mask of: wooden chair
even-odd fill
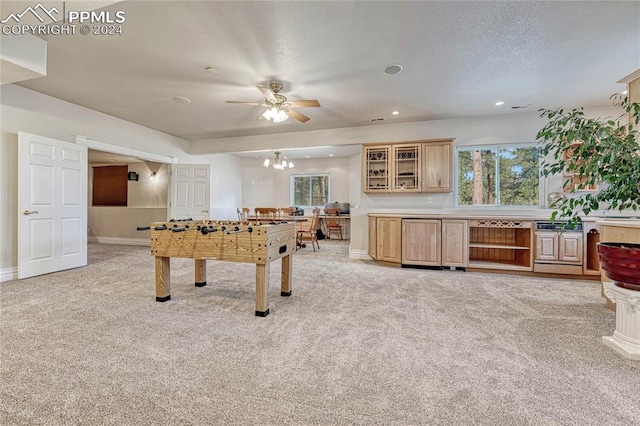
[[[254,210],[257,219],[276,219],[278,209],[269,207],[256,207]]]
[[[303,238],[308,235],[315,253],[317,244],[318,249],[320,249],[319,244],[317,239],[316,230],[318,223],[319,219],[319,215],[320,209],[315,207],[312,212],[312,216],[309,222],[309,227],[306,229],[297,229],[297,247],[304,247]]]
[[[291,207],[284,207],[278,209],[280,218],[285,219],[290,216],[293,216],[295,212],[295,208]]]
[[[240,222],[244,222],[248,220],[248,214],[250,213],[250,209],[245,207],[241,208],[237,208],[238,219]]]
[[[327,239],[331,239],[331,235],[336,232],[339,236],[340,241],[343,239],[342,232],[342,224],[340,219],[341,209],[337,208],[325,208],[324,212],[326,216],[325,219],[325,224],[327,232]]]

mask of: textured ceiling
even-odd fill
[[[545,107],[609,105],[609,96],[623,87],[615,82],[640,67],[640,1],[610,2],[402,2],[186,2],[124,1],[105,8],[110,11],[125,10],[126,16],[122,35],[100,36],[48,36],[48,76],[19,83],[25,87],[189,140],[369,125],[371,118],[385,117],[385,123],[497,114],[518,114],[510,106],[531,104],[529,110]],[[292,119],[278,124],[255,120],[263,110],[259,107],[226,104],[225,100],[262,101],[262,95],[255,86],[276,79],[284,83],[283,93],[290,99],[317,99],[323,107],[300,109],[312,119],[304,125]],[[381,72],[389,64],[402,64],[404,71],[392,77]],[[175,96],[188,97],[192,103],[173,102]],[[220,72],[214,75],[205,71],[209,65]],[[494,106],[499,99],[506,103],[501,107]]]

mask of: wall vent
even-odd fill
[[[512,107],[510,109],[514,110],[519,109],[526,109],[530,107],[532,105],[530,104],[526,104],[524,105],[518,105],[510,106]]]
[[[375,122],[384,121],[384,118],[374,118],[370,119],[370,122]]]

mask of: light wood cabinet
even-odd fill
[[[368,254],[371,258],[376,259],[377,257],[377,218],[373,217],[368,217]]]
[[[442,219],[442,266],[455,267],[468,267],[468,221],[464,220]]]
[[[453,140],[430,142],[423,144],[423,152],[422,159],[423,169],[422,192],[452,192],[453,188],[452,182],[453,180]]]
[[[392,145],[393,161],[391,165],[391,172],[393,180],[391,192],[420,192],[422,183],[421,172],[422,174],[421,159],[421,144],[416,143],[410,144],[402,144]]]
[[[441,262],[441,220],[437,219],[402,219],[402,253],[401,260],[402,264],[411,265],[440,266]]]
[[[367,145],[363,147],[362,163],[363,177],[362,181],[363,185],[363,191],[371,193],[382,193],[391,191],[390,178],[390,161],[391,145]]]
[[[583,271],[583,255],[584,245],[582,232],[569,232],[537,231],[536,234],[534,272],[549,273],[582,275]]]
[[[400,218],[386,218],[378,217],[376,223],[376,260],[398,263],[402,262],[401,261],[402,222]]]
[[[568,232],[564,233],[554,232],[536,232],[536,261],[543,261],[567,263],[574,263],[582,265],[583,261],[583,237],[582,233],[576,232]]]
[[[363,145],[362,162],[362,179],[363,193],[385,193],[430,192],[451,192],[453,178],[453,139],[447,139],[376,145]]]

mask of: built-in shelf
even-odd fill
[[[501,249],[524,250],[530,250],[531,248],[532,247],[526,246],[522,246],[504,245],[498,244],[476,243],[472,243],[468,245],[471,248],[480,248]]]
[[[533,222],[517,220],[483,220],[469,220],[469,267],[474,268],[499,269],[510,270],[529,271],[533,270]]]

